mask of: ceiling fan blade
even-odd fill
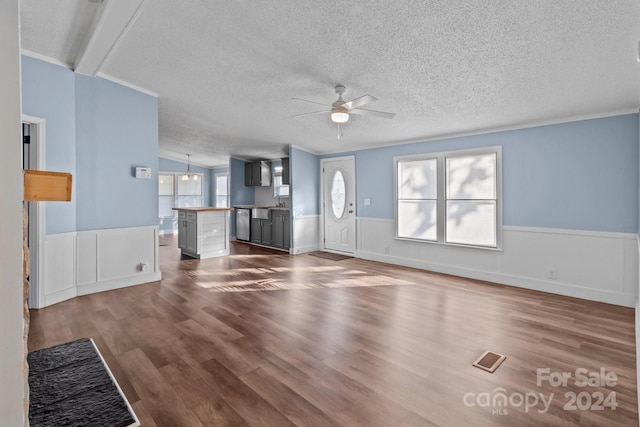
[[[349,110],[353,109],[377,100],[378,99],[368,94],[352,100],[344,103],[340,106]]]
[[[361,115],[367,115],[390,119],[395,117],[396,113],[391,113],[372,110],[355,108],[348,111],[351,113]]]
[[[291,118],[304,116],[320,114],[327,113],[331,113],[331,111],[323,110],[325,111],[321,111],[306,113],[304,113],[291,116]]]
[[[304,99],[300,98],[298,98],[294,97],[293,100],[300,100],[306,102],[315,104],[325,106],[323,107],[331,108],[331,106],[326,104],[317,102]]]

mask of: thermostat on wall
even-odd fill
[[[135,177],[139,179],[150,179],[151,177],[151,168],[145,167],[136,167],[135,170]]]

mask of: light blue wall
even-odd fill
[[[158,111],[156,98],[103,79],[76,75],[77,142],[76,146],[78,191],[77,212],[77,230],[89,230],[154,225],[158,223],[157,177],[158,173]],[[135,166],[151,167],[152,179],[135,179],[134,172]]]
[[[71,203],[49,202],[46,207],[46,234],[53,234],[74,231],[152,225],[157,225],[158,119],[157,98],[150,96],[103,79],[77,75],[66,68],[28,57],[22,57],[22,81],[23,113],[46,119],[46,170],[72,172],[74,185]],[[135,179],[132,170],[136,165],[152,168],[152,180]]]
[[[211,169],[193,165],[191,165],[191,172],[200,173],[203,175],[203,206],[212,206],[212,201],[213,175]],[[179,172],[183,173],[186,172],[188,166],[186,162],[181,162],[160,157],[159,160],[159,172]]]
[[[230,207],[233,207],[237,205],[252,205],[255,201],[255,194],[254,187],[248,187],[244,185],[244,161],[233,158],[231,158],[229,163],[230,183]],[[235,237],[235,211],[231,211],[230,224],[230,235]]]
[[[529,131],[515,131],[512,139],[519,142],[505,143],[503,150],[503,180],[505,204],[504,214],[505,224],[510,225],[620,232],[630,232],[637,229],[638,215],[638,191],[636,187],[638,172],[638,114],[629,115],[534,128]]]
[[[233,158],[231,158],[229,167],[230,177],[230,202],[231,206],[253,204],[255,200],[255,196],[254,187],[248,187],[244,185],[244,161]]]
[[[503,211],[504,225],[620,232],[636,232],[638,228],[638,177],[639,135],[638,114],[626,115],[478,135],[335,154],[329,157],[353,154],[356,158],[357,196],[357,215],[363,217],[394,218],[393,183],[393,156],[492,146],[502,146],[503,160]],[[371,198],[371,206],[364,206],[364,198]]]
[[[68,172],[73,175],[72,202],[46,202],[46,233],[51,234],[75,231],[76,225],[77,180],[76,173],[76,151],[75,82],[74,73],[69,69],[28,57],[22,56],[22,113],[45,119],[46,123],[45,148],[46,157],[45,161],[46,169],[51,171]]]
[[[317,155],[292,147],[290,149],[290,166],[291,212],[295,216],[320,214],[320,159]]]

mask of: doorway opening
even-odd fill
[[[27,239],[27,245],[29,249],[29,281],[28,304],[29,308],[40,308],[44,306],[44,250],[45,228],[45,204],[41,202],[23,202],[28,216]],[[22,115],[22,129],[23,169],[40,170],[45,170],[45,154],[44,150],[45,134],[45,120],[37,117]]]

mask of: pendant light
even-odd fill
[[[192,173],[190,169],[190,154],[187,154],[188,160],[188,164],[187,171],[186,173],[182,175],[181,179],[182,181],[186,181],[191,180],[195,181],[199,180],[197,174]]]

